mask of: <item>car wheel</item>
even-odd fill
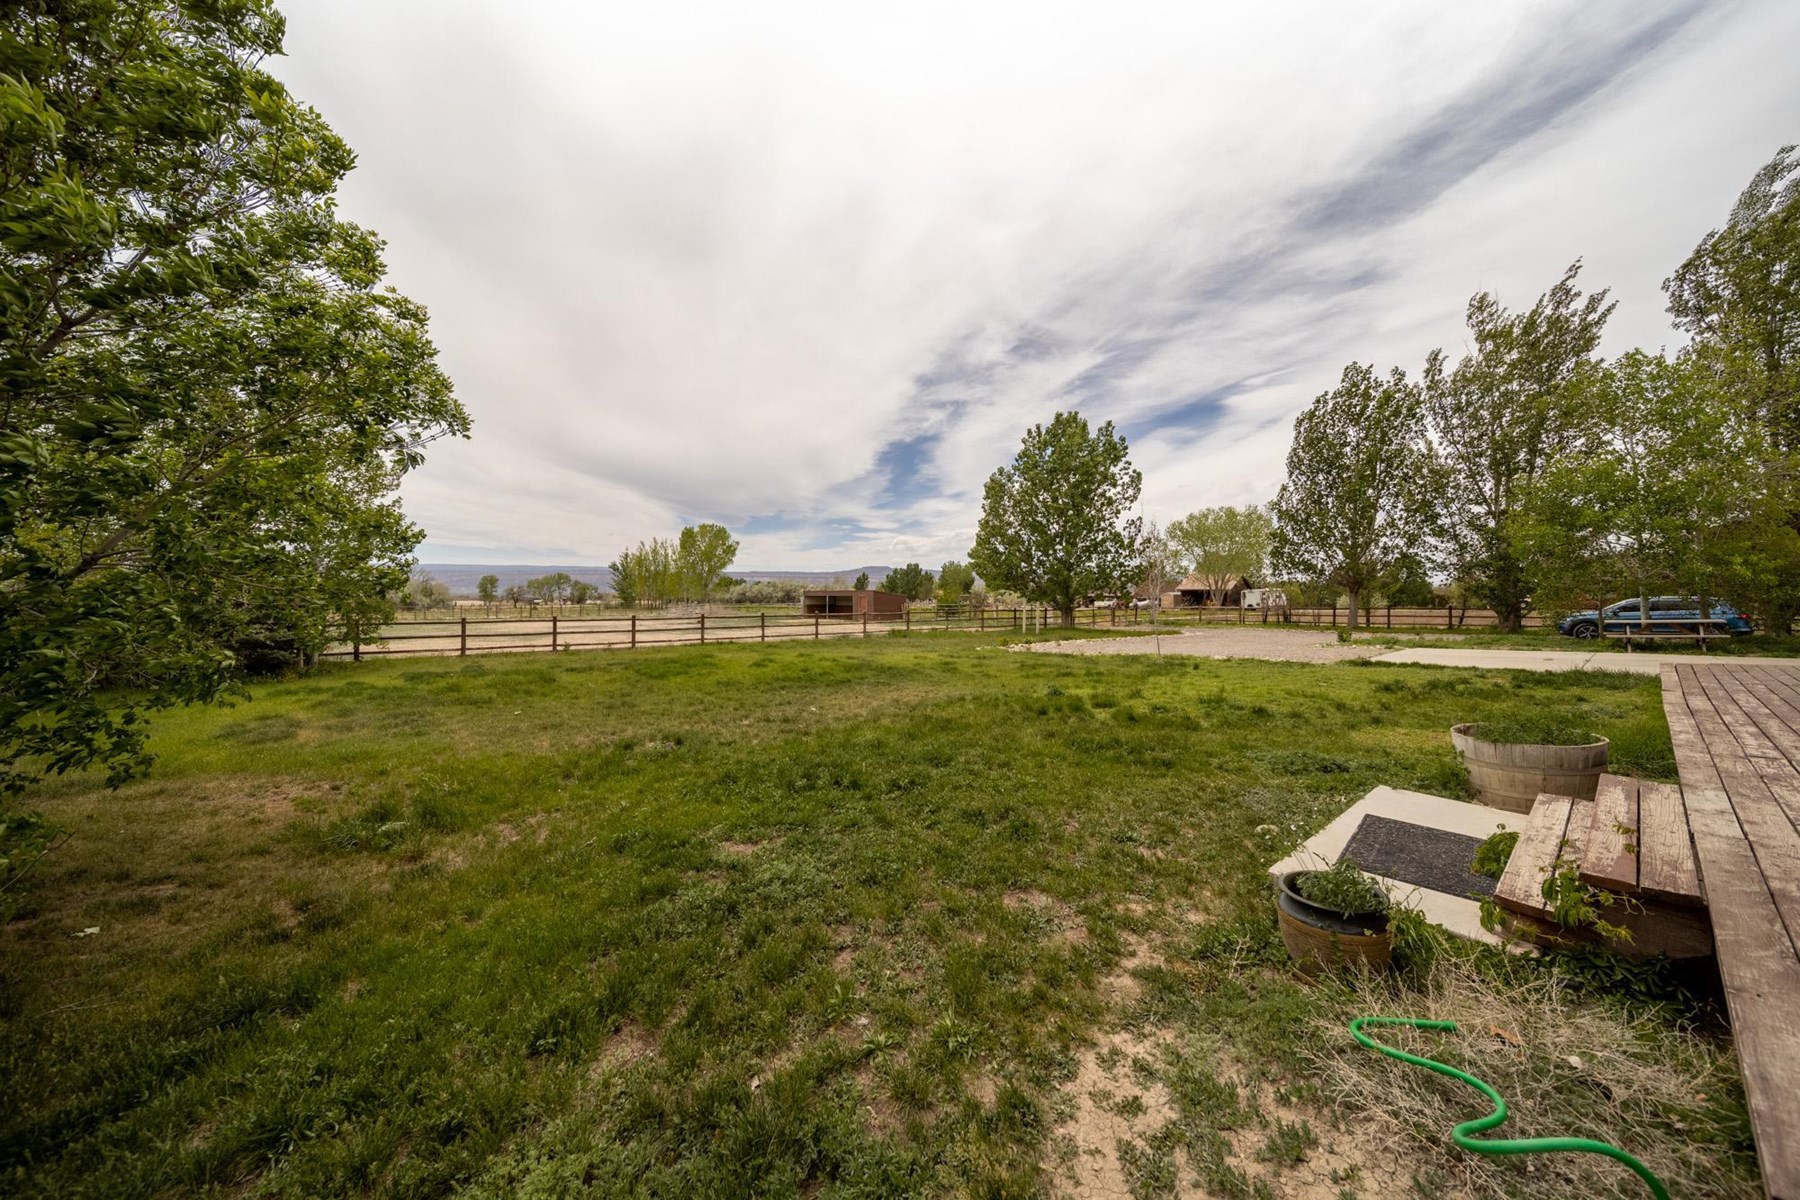
[[[1588,622],[1582,622],[1572,626],[1571,635],[1577,639],[1590,640],[1598,637],[1600,633],[1599,627],[1596,623]]]

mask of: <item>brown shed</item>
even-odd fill
[[[898,617],[904,614],[906,607],[906,598],[898,594],[865,589],[825,589],[804,591],[801,612],[806,615]]]

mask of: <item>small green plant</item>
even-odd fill
[[[1612,893],[1586,885],[1580,881],[1578,863],[1560,854],[1541,886],[1541,894],[1551,910],[1551,920],[1567,929],[1590,929],[1609,942],[1628,942],[1633,938],[1629,929],[1604,919],[1603,912],[1618,903],[1621,898]]]
[[[1387,912],[1389,899],[1378,883],[1348,859],[1341,859],[1326,868],[1302,873],[1296,883],[1296,887],[1302,897],[1311,903],[1346,916]]]
[[[1504,872],[1519,838],[1519,832],[1503,829],[1484,840],[1476,849],[1470,869],[1473,873],[1498,880]]]
[[[1472,736],[1483,741],[1506,744],[1565,746],[1589,745],[1599,740],[1592,732],[1578,727],[1546,719],[1520,718],[1504,720],[1485,721],[1474,724],[1469,731]]]

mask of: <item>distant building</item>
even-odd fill
[[[872,617],[899,617],[905,613],[907,601],[903,595],[867,589],[809,589],[802,594],[802,611],[803,615],[858,617],[866,615]]]
[[[1236,607],[1241,604],[1244,591],[1251,585],[1246,577],[1238,576],[1221,589],[1214,589],[1194,574],[1190,574],[1163,596],[1163,608],[1214,606]]]

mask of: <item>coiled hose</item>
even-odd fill
[[[1496,1107],[1491,1114],[1456,1125],[1452,1131],[1452,1141],[1463,1150],[1492,1155],[1508,1155],[1566,1151],[1596,1153],[1615,1159],[1634,1171],[1648,1186],[1656,1200],[1669,1200],[1669,1192],[1656,1175],[1636,1157],[1610,1144],[1586,1138],[1564,1137],[1509,1139],[1478,1139],[1472,1135],[1499,1127],[1509,1116],[1505,1101],[1491,1085],[1459,1069],[1385,1045],[1364,1032],[1364,1026],[1373,1024],[1402,1025],[1423,1029],[1453,1031],[1458,1027],[1454,1021],[1367,1016],[1350,1021],[1349,1030],[1360,1044],[1388,1056],[1458,1080],[1481,1091]]]

